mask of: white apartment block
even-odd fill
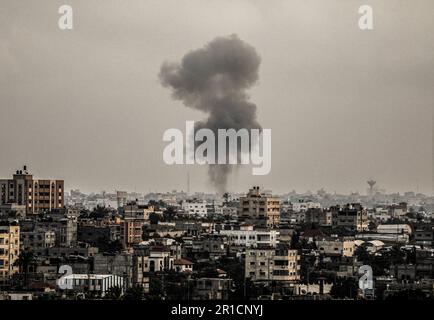
[[[279,231],[273,230],[268,231],[254,230],[242,230],[221,230],[220,234],[228,237],[229,244],[240,246],[251,247],[256,247],[259,245],[264,245],[274,247],[279,243],[278,237],[279,235]]]
[[[292,203],[292,210],[295,212],[304,212],[308,210],[309,209],[315,209],[313,208],[321,209],[322,207],[320,203],[316,202],[312,202],[308,201],[310,202],[296,202]]]
[[[192,202],[187,201],[183,201],[182,204],[182,209],[184,213],[190,216],[206,217],[207,213],[207,206],[206,201],[190,201]]]

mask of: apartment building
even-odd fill
[[[25,207],[26,214],[37,214],[43,212],[47,212],[53,209],[64,207],[64,180],[34,179],[32,174],[28,173],[27,166],[23,166],[22,170],[18,170],[13,174],[12,179],[0,179],[0,205],[14,204],[26,206]]]
[[[228,300],[229,298],[230,291],[233,287],[233,280],[225,278],[200,278],[195,280],[194,279],[194,284],[193,297],[191,297],[195,300]]]
[[[190,216],[205,217],[207,216],[208,210],[206,201],[183,201],[182,204],[182,209],[185,214]]]
[[[4,281],[10,277],[14,274],[18,272],[18,267],[15,263],[19,257],[20,251],[20,229],[18,225],[14,223],[3,223],[0,227],[0,281]]]
[[[341,239],[337,238],[335,239],[331,238],[325,239],[323,239],[316,241],[316,245],[320,253],[325,254],[323,255],[334,256],[332,255],[338,256],[351,257],[354,255],[355,247],[355,242],[353,238],[345,238]]]
[[[134,219],[149,220],[149,218],[150,214],[154,212],[154,206],[142,205],[140,205],[135,202],[131,202],[123,206],[125,220],[126,219]]]
[[[122,223],[123,234],[122,235],[123,244],[125,248],[131,248],[133,245],[138,244],[144,240],[142,240],[143,234],[143,226],[145,225],[145,221],[141,219],[126,219]]]
[[[258,186],[254,186],[248,193],[245,197],[240,197],[239,216],[247,221],[252,223],[258,226],[270,227],[271,228],[279,225],[280,221],[280,199],[269,194],[262,192]]]
[[[292,282],[300,280],[300,272],[299,274],[300,267],[299,263],[300,257],[297,250],[291,250],[287,244],[278,244],[276,248],[259,246],[255,248],[249,248],[246,250],[245,265],[245,277],[250,279],[252,281],[281,281]]]
[[[332,226],[336,227],[340,227],[348,229],[352,231],[368,231],[368,213],[358,202],[353,204],[347,204],[343,206],[338,206],[330,207],[330,211],[332,212]]]
[[[24,231],[20,232],[20,246],[21,250],[32,250],[36,248],[45,248],[54,247],[56,243],[56,236],[55,231],[51,230],[38,229],[31,231]]]
[[[304,216],[304,222],[307,224],[315,224],[321,226],[331,226],[332,224],[332,213],[329,211],[325,211],[320,208],[310,208],[305,211]]]
[[[275,230],[253,230],[253,226],[242,226],[237,230],[220,230],[220,235],[226,236],[230,245],[250,247],[255,247],[259,245],[266,245],[271,247],[275,247],[279,241],[278,239],[279,235],[279,231]]]

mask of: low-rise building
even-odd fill
[[[11,223],[4,223],[4,225],[0,225],[0,282],[5,280],[9,278],[13,275],[18,272],[18,267],[15,262],[18,260],[20,252],[20,228],[17,224]]]
[[[291,250],[287,244],[279,244],[276,248],[268,247],[263,247],[249,248],[246,250],[245,263],[245,277],[250,279],[252,281],[270,281],[274,280],[278,281],[293,282],[297,281],[301,278],[299,273],[300,267],[299,263],[300,257],[297,250]]]
[[[109,274],[73,274],[62,277],[57,284],[69,290],[82,293],[83,292],[92,292],[104,297],[108,290],[113,287],[118,287],[123,290],[124,288],[124,281],[123,277],[115,275]]]
[[[206,201],[183,201],[182,204],[182,209],[184,213],[185,214],[189,216],[202,217],[206,217],[207,213],[207,205]]]
[[[280,232],[276,230],[254,230],[252,226],[242,226],[237,230],[221,230],[219,233],[222,235],[227,236],[229,244],[238,246],[253,247],[260,245],[266,245],[274,247],[279,243],[278,237]]]
[[[347,257],[352,257],[355,250],[355,246],[354,239],[350,238],[345,238],[341,239],[337,238],[329,238],[316,241],[316,245],[320,253],[322,253],[325,255],[337,255]]]

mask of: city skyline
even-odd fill
[[[7,176],[19,165],[26,162],[37,176],[55,176],[65,180],[67,189],[78,188],[87,191],[119,189],[148,191],[159,190],[186,189],[186,175],[190,172],[192,190],[216,191],[207,179],[207,168],[200,166],[167,166],[162,160],[163,132],[169,128],[179,128],[188,120],[204,120],[204,113],[182,107],[182,102],[172,100],[157,78],[164,61],[176,61],[186,53],[202,47],[217,37],[235,34],[255,48],[261,58],[258,83],[247,91],[251,101],[257,105],[258,119],[262,126],[273,130],[271,174],[260,178],[251,175],[251,167],[246,166],[230,176],[227,191],[245,190],[250,185],[267,185],[278,193],[300,190],[317,190],[323,187],[331,192],[346,193],[366,190],[366,180],[374,177],[387,192],[417,191],[433,195],[432,125],[434,62],[431,31],[434,27],[428,8],[434,7],[432,1],[422,1],[418,7],[406,1],[385,1],[375,6],[374,31],[362,31],[357,27],[359,1],[333,1],[325,3],[318,1],[275,1],[273,6],[253,1],[223,1],[206,4],[191,0],[188,5],[167,1],[158,3],[138,1],[119,6],[115,1],[105,1],[104,5],[87,1],[74,2],[75,21],[73,30],[59,31],[56,1],[47,1],[36,6],[28,1],[6,1],[0,5],[0,36],[6,41],[0,48],[0,84],[1,107],[0,136],[10,137],[17,121],[22,127],[11,139],[0,139],[0,176]],[[206,21],[208,28],[199,27]],[[226,12],[221,17],[215,11]]]

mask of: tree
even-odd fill
[[[107,207],[100,206],[98,205],[89,215],[90,218],[95,219],[101,219],[107,217],[110,213],[110,209],[106,208]]]
[[[138,285],[127,289],[124,296],[124,300],[135,301],[143,300],[144,296],[144,289],[142,286]]]
[[[361,245],[362,246],[358,246],[355,251],[354,254],[357,258],[357,260],[363,262],[363,263],[367,263],[369,260],[370,256],[365,246]]]
[[[351,278],[345,278],[343,279],[338,279],[333,285],[330,291],[330,294],[335,298],[347,298],[354,299],[357,297],[358,289],[358,285],[355,279]]]
[[[122,296],[122,290],[120,287],[116,286],[112,287],[110,287],[105,296],[106,299],[115,300],[120,300]]]
[[[30,266],[34,264],[34,255],[32,251],[28,251],[24,250],[23,252],[22,250],[18,258],[15,263],[19,266],[20,273],[24,273],[24,287],[26,287],[27,289],[28,283],[28,278],[29,270]]]
[[[155,212],[151,212],[149,215],[149,220],[151,224],[158,224],[158,221],[161,221],[161,217],[157,214]]]

